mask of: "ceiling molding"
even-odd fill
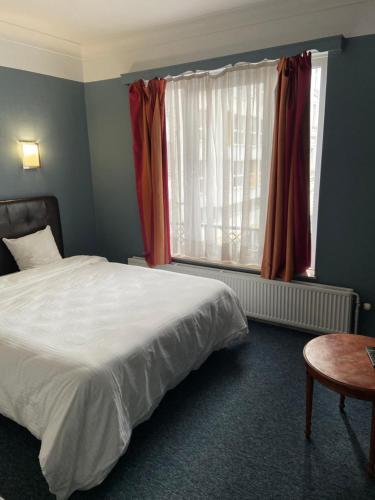
[[[12,23],[6,22],[0,20],[0,38],[15,42],[17,42],[32,46],[41,48],[66,55],[69,55],[73,57],[81,57],[81,45],[77,42],[66,40],[56,36],[38,31],[29,29]]]
[[[269,0],[252,4],[244,8],[231,9],[224,13],[209,15],[151,29],[133,32],[126,34],[120,38],[83,45],[83,57],[99,56],[111,50],[123,49],[134,50],[143,47],[149,47],[150,42],[159,44],[168,43],[172,40],[187,40],[207,34],[219,33],[234,29],[246,28],[250,29],[258,25],[275,23],[292,19],[298,16],[308,16],[317,12],[328,12],[345,7],[356,6],[369,3],[368,0],[290,0]]]
[[[0,21],[0,66],[23,70],[79,81],[83,81],[82,48],[79,44],[12,24]]]
[[[289,0],[284,2],[276,1],[252,5],[246,9],[237,9],[229,12],[225,15],[221,14],[157,29],[134,33],[126,39],[109,41],[105,44],[91,44],[82,48],[84,78],[85,82],[115,78],[120,73],[132,72],[151,68],[167,66],[261,49],[279,45],[285,45],[306,40],[341,34],[348,37],[375,33],[375,5],[373,1],[357,0],[317,0],[313,1]]]
[[[80,81],[88,82],[119,77],[123,73],[228,55],[340,34],[348,37],[375,33],[375,2],[371,0],[282,0],[264,0],[244,8],[230,10],[225,13],[216,14],[156,28],[129,33],[120,38],[86,44],[82,44],[6,22],[0,21],[0,65]]]

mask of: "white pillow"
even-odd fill
[[[33,268],[58,261],[62,258],[57,247],[53,234],[49,225],[44,229],[26,236],[14,239],[1,238],[6,245],[13,256],[20,270],[24,270]]]

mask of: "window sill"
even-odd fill
[[[236,265],[226,265],[211,261],[212,262],[198,259],[193,259],[172,257],[172,262],[193,265],[210,268],[226,270],[230,271],[246,273],[251,274],[260,275],[260,269],[255,267],[243,267]],[[309,269],[303,274],[297,275],[295,279],[299,281],[312,282],[316,282],[317,280],[316,276],[313,270]]]

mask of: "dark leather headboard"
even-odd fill
[[[11,254],[4,243],[1,238],[16,238],[30,234],[42,229],[50,225],[57,245],[62,256],[63,256],[63,243],[58,203],[57,199],[52,196],[40,197],[0,201],[0,275],[3,275],[18,271],[18,268]]]

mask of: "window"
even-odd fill
[[[313,54],[312,61],[311,90],[310,97],[310,206],[311,228],[311,267],[313,273],[315,268],[317,232],[319,193],[322,150],[325,104],[327,69],[327,53],[319,54]]]
[[[244,267],[259,268],[261,264],[267,211],[269,177],[272,150],[274,112],[274,92],[277,81],[276,61],[265,61],[258,64],[241,64],[213,72],[204,72],[184,75],[169,80],[166,92],[166,108],[169,178],[171,244],[173,256]],[[316,227],[323,123],[326,66],[327,56],[313,57],[311,92],[311,184],[312,252],[315,257]]]

